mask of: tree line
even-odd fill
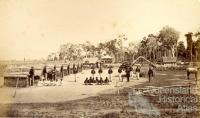
[[[81,60],[84,58],[96,57],[101,58],[102,56],[109,55],[113,57],[114,57],[115,61],[119,61],[132,60],[138,57],[139,56],[143,56],[151,61],[156,62],[162,60],[162,57],[168,57],[177,58],[178,60],[185,61],[196,61],[200,60],[200,47],[200,31],[193,33],[190,32],[184,35],[187,42],[187,47],[185,46],[183,41],[179,41],[180,33],[180,32],[173,28],[168,26],[164,26],[157,34],[148,34],[147,36],[143,37],[141,41],[138,43],[131,42],[127,45],[129,46],[124,46],[124,41],[125,43],[128,39],[127,37],[124,33],[111,40],[101,43],[103,42],[96,44],[98,45],[91,44],[91,42],[87,41],[84,43],[80,44],[76,44],[68,43],[61,45],[57,55],[56,57],[55,53],[49,55],[48,57],[49,61],[51,56],[51,60]],[[197,39],[196,40],[192,39],[193,37]]]

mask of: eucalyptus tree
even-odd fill
[[[163,44],[161,45],[167,49],[165,52],[169,50],[170,52],[172,57],[175,57],[177,42],[179,38],[179,32],[173,28],[168,26],[163,27],[161,30],[160,30],[158,38],[159,38],[159,41]]]

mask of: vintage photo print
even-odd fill
[[[200,9],[200,0],[0,0],[0,118],[92,118],[200,118]]]

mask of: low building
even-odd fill
[[[101,57],[101,63],[105,63],[105,64],[109,63],[113,63],[113,57],[106,55],[108,56],[105,56]]]
[[[29,67],[22,65],[18,67],[12,66],[11,66],[7,68],[6,67],[6,71],[4,75],[4,85],[10,87],[15,87],[17,85],[19,87],[25,87],[29,85],[29,83],[28,79],[30,67]],[[41,76],[42,69],[38,68],[34,68],[35,72],[35,76],[34,77],[36,81],[37,79],[37,82],[40,78],[40,74]]]
[[[177,59],[176,57],[163,57],[163,59],[162,64],[167,66],[171,66],[176,65]]]
[[[94,58],[84,58],[83,61],[84,64],[95,64],[100,61],[99,60],[97,57],[92,57]]]

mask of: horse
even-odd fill
[[[187,78],[189,81],[189,76],[190,74],[194,74],[195,76],[195,80],[197,81],[198,72],[198,68],[193,67],[189,67],[185,70],[187,70]]]

